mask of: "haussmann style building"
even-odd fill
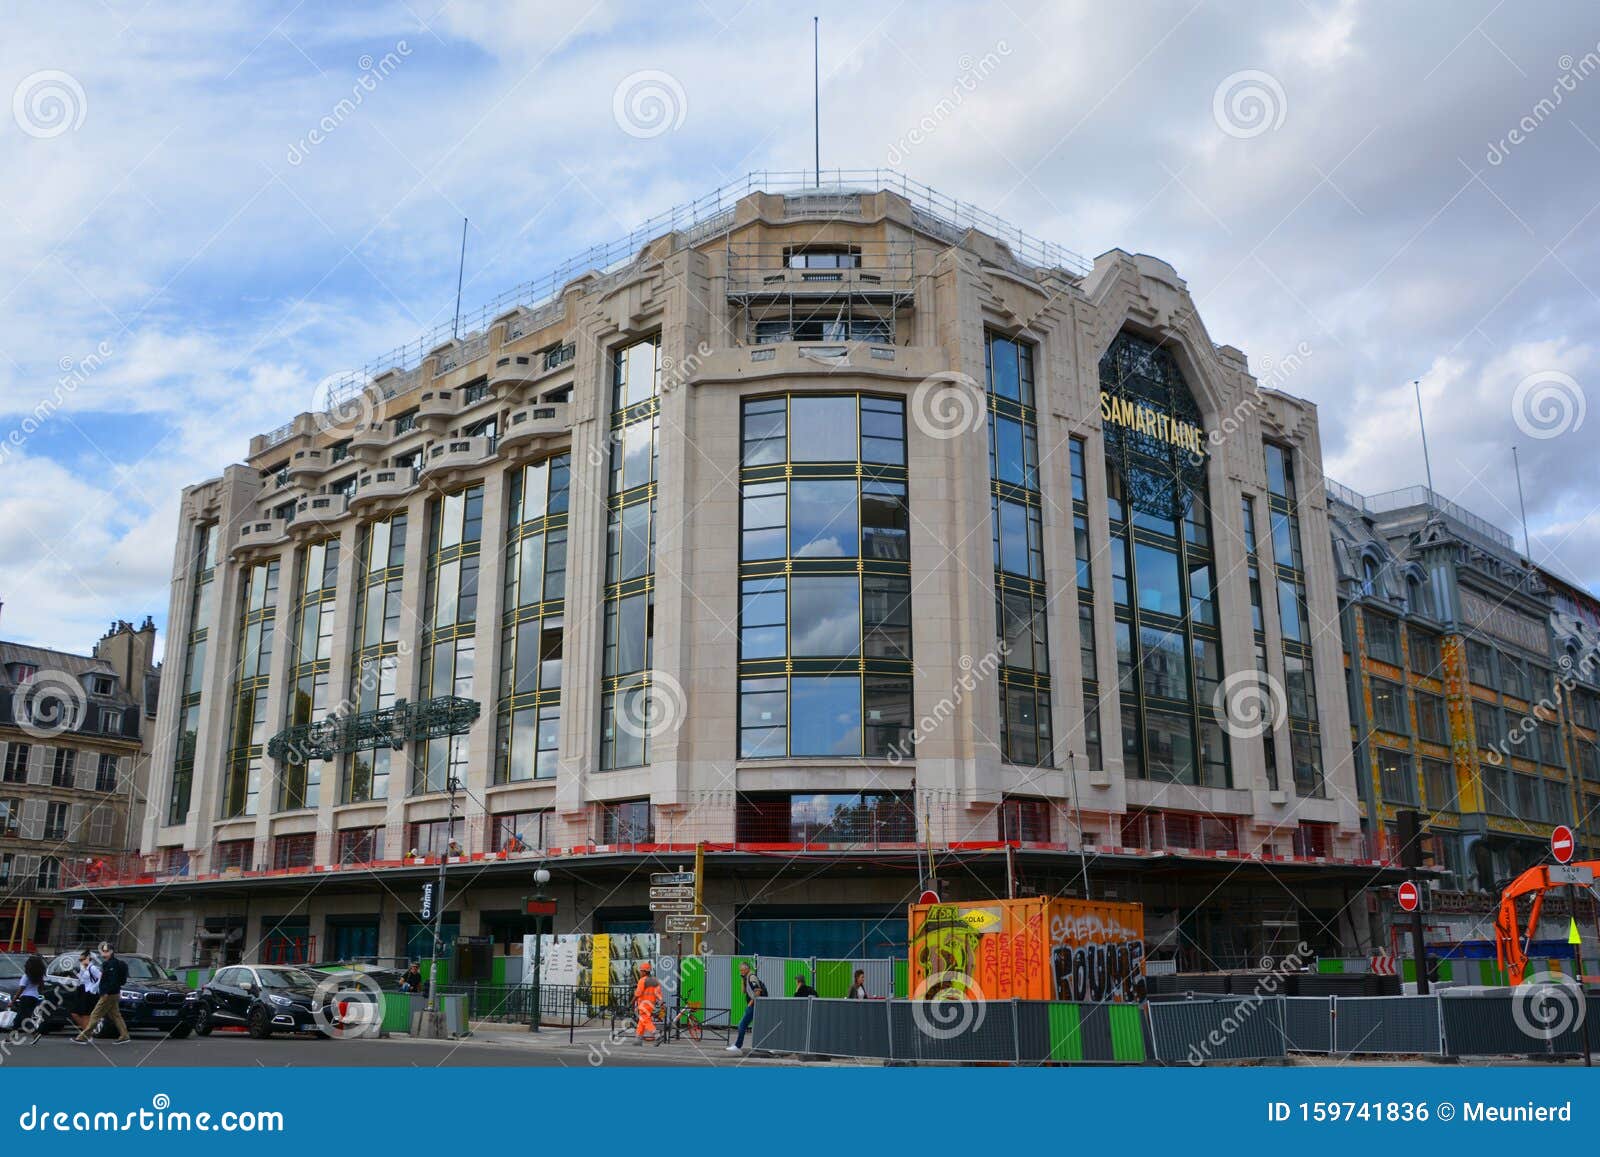
[[[1089,263],[896,175],[822,185],[754,179],[680,209],[505,299],[466,335],[408,346],[355,382],[339,404],[252,440],[245,461],[185,491],[172,579],[170,668],[140,857],[97,895],[142,906],[132,937],[169,962],[425,956],[421,890],[448,858],[444,937],[487,936],[506,949],[538,925],[522,912],[535,865],[552,869],[557,931],[649,931],[648,872],[704,864],[703,897],[714,951],[849,957],[903,954],[906,905],[929,885],[950,898],[1047,892],[1144,902],[1150,955],[1194,967],[1233,966],[1304,942],[1320,952],[1362,951],[1366,888],[1385,878],[1361,823],[1315,407],[1254,383],[1242,352],[1211,340],[1182,278],[1161,259],[1114,250]]]

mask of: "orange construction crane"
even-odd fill
[[[1570,880],[1550,881],[1552,869],[1559,874],[1576,869],[1589,869],[1592,875],[1600,876],[1600,861],[1584,861],[1561,865],[1540,865],[1527,869],[1507,886],[1502,895],[1495,921],[1497,964],[1506,974],[1511,985],[1519,985],[1523,982],[1528,962],[1525,944],[1531,943],[1537,927],[1545,894],[1550,888],[1574,887]],[[1533,898],[1525,936],[1520,929],[1515,905],[1518,898],[1530,894]],[[1581,972],[1581,956],[1575,956],[1574,973]]]

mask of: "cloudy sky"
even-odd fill
[[[112,618],[165,617],[178,491],[240,457],[250,437],[309,407],[327,375],[360,366],[451,316],[461,217],[471,218],[464,300],[469,309],[663,210],[757,169],[802,169],[811,159],[809,9],[721,0],[686,5],[412,0],[369,5],[101,2],[81,8],[47,2],[10,11],[1,48],[0,186],[0,635],[85,650]],[[1421,379],[1438,490],[1521,537],[1510,447],[1520,446],[1535,558],[1600,586],[1600,413],[1584,414],[1600,383],[1600,11],[1588,5],[1460,3],[918,3],[822,3],[824,165],[894,168],[1090,257],[1114,246],[1166,257],[1188,280],[1214,338],[1245,350],[1258,374],[1321,405],[1328,472],[1367,494],[1423,481],[1411,381]],[[632,85],[663,95],[667,107],[618,99]]]

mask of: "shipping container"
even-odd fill
[[[913,998],[961,995],[974,999],[1003,999],[1095,1001],[1139,1001],[1145,999],[1143,909],[1141,904],[1040,898],[1010,900],[966,901],[909,907],[910,987]]]

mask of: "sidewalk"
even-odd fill
[[[708,1064],[735,1066],[857,1066],[872,1063],[830,1059],[805,1062],[793,1056],[755,1053],[748,1048],[737,1054],[726,1051],[728,1042],[708,1031],[699,1043],[685,1037],[658,1045],[650,1041],[639,1045],[631,1039],[613,1042],[607,1025],[592,1024],[569,1030],[567,1026],[546,1025],[536,1034],[526,1026],[499,1022],[471,1022],[471,1036],[439,1044],[476,1044],[568,1055],[572,1063],[585,1063],[598,1068],[612,1055],[627,1054],[633,1061],[657,1061],[663,1065]],[[412,1040],[407,1034],[393,1034],[402,1039]]]

